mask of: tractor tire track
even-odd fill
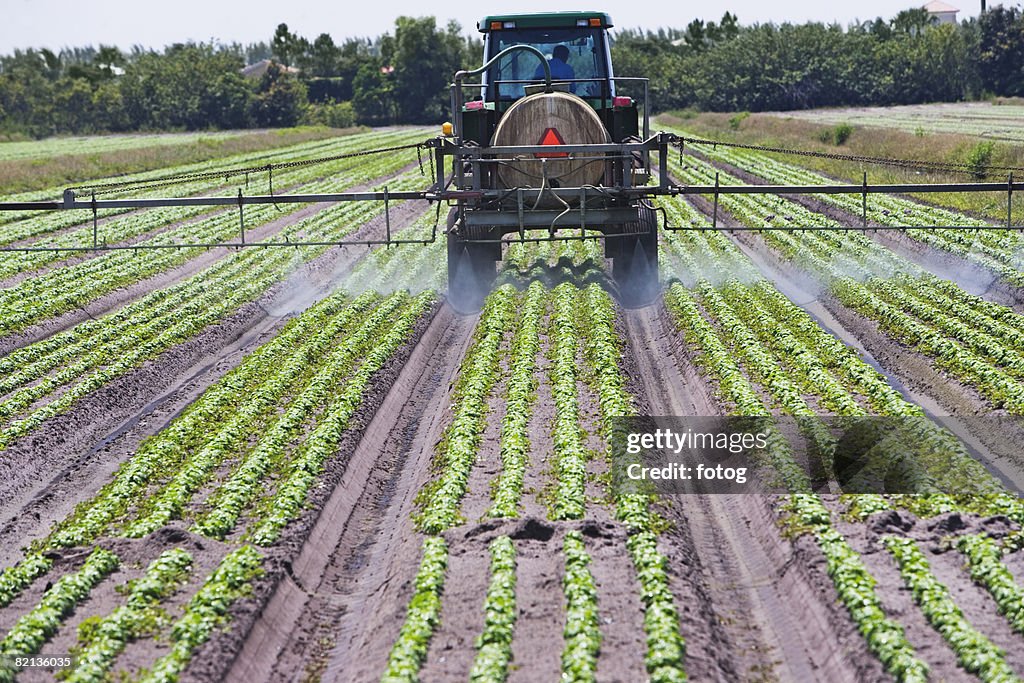
[[[290,569],[291,577],[278,585],[225,678],[229,681],[269,680],[280,681],[301,680],[309,670],[323,673],[327,679],[354,681],[376,678],[383,672],[390,648],[405,617],[405,611],[420,556],[421,536],[413,529],[414,498],[429,476],[434,447],[448,419],[449,396],[461,359],[469,345],[475,318],[460,317],[444,305],[425,332],[352,453],[322,516]]]
[[[664,498],[664,512],[678,527],[666,537],[674,585],[688,645],[687,671],[698,680],[873,680],[881,669],[832,591],[813,583],[788,541],[783,539],[775,523],[774,498],[762,496],[690,494]],[[643,390],[653,415],[695,416],[722,414],[713,402],[711,389],[703,380],[687,375],[693,368],[687,358],[679,356],[679,336],[662,306],[628,311],[624,319]],[[685,577],[677,572],[686,567]]]

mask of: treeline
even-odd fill
[[[397,18],[394,32],[371,39],[350,39],[338,46],[327,33],[309,41],[280,24],[270,42],[247,45],[175,44],[159,52],[136,47],[127,53],[113,47],[67,49],[57,53],[44,49],[31,49],[0,57],[0,133],[40,137],[61,133],[215,129],[323,124],[339,127],[366,124],[437,122],[445,118],[448,105],[447,83],[457,69],[478,65],[482,48],[479,40],[465,38],[455,22],[439,29],[434,18]],[[244,66],[269,58],[272,64],[256,76],[243,75]]]
[[[434,18],[398,18],[393,32],[371,39],[350,39],[339,45],[326,33],[310,40],[280,24],[270,41],[248,45],[176,44],[157,52],[137,47],[126,53],[108,46],[51,51],[31,49],[0,57],[0,133],[42,136],[58,133],[262,127],[315,123],[343,127],[355,124],[436,123],[449,117],[447,85],[456,69],[478,67],[483,47],[477,38],[466,38],[456,23],[439,28]],[[778,110],[851,105],[881,105],[974,99],[986,96],[1024,96],[1024,17],[1020,9],[997,7],[959,24],[936,24],[924,9],[907,10],[888,21],[880,19],[848,27],[820,23],[740,26],[735,16],[727,12],[719,23],[695,21],[684,29],[650,32],[616,31],[612,53],[617,75],[650,77],[651,107],[656,111],[688,107],[710,111]],[[243,67],[265,58],[273,62],[256,77],[243,76]]]
[[[987,96],[1024,96],[1024,17],[1020,9],[999,6],[958,24],[940,24],[923,9],[906,10],[889,21],[878,19],[846,28],[821,23],[738,26],[735,17],[727,13],[719,24],[694,21],[683,31],[619,32],[613,53],[617,75],[647,75],[651,80],[652,110],[688,108],[712,111],[757,111],[803,109],[830,106],[888,105],[976,99]]]

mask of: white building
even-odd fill
[[[958,9],[940,0],[932,0],[923,7],[929,14],[937,19],[938,23],[956,23],[957,19]]]

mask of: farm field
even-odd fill
[[[805,111],[774,112],[775,116],[829,124],[845,123],[882,128],[895,128],[917,134],[944,133],[975,136],[990,139],[1024,142],[1024,106],[1018,103],[964,102],[882,107],[840,108]]]
[[[0,142],[0,161],[9,161],[25,159],[36,159],[69,154],[92,154],[132,149],[141,147],[174,146],[205,140],[213,141],[226,139],[246,134],[238,131],[216,131],[214,132],[131,134],[115,134],[99,136],[73,136],[53,138],[39,141],[22,141]]]
[[[1024,484],[1024,279],[1020,235],[972,215],[902,197],[871,198],[868,227],[910,226],[902,231],[841,231],[862,221],[859,196],[727,195],[667,197],[656,204],[669,229],[659,232],[660,293],[655,304],[626,308],[601,242],[586,240],[509,244],[479,314],[458,314],[446,301],[445,244],[331,247],[340,239],[429,238],[448,210],[420,202],[365,203],[260,205],[245,208],[246,241],[311,239],[320,247],[226,249],[201,243],[239,237],[238,209],[180,208],[100,213],[97,230],[108,245],[177,244],[176,250],[0,253],[0,680],[278,681],[634,681],[1013,681],[1024,677],[1024,506],[1016,493]],[[437,133],[431,128],[395,128],[363,132],[137,174],[137,196],[233,196],[247,180],[219,176],[227,169],[276,162],[275,193],[424,189],[431,171],[414,146]],[[751,467],[766,474],[772,489],[760,494],[671,494],[618,488],[611,450],[625,416],[751,419],[771,435]],[[828,179],[810,168],[747,151],[691,143],[666,161],[674,184],[817,183]],[[855,422],[908,431],[904,493],[848,493],[840,432]],[[71,247],[92,243],[91,216],[69,212],[0,214],[0,244]],[[69,667],[19,668],[17,658],[74,656]],[[171,188],[160,185],[166,175],[208,173]],[[59,197],[57,186],[18,198]],[[258,192],[270,179],[248,178]]]

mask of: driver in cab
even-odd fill
[[[570,52],[567,46],[559,44],[553,50],[551,59],[548,62],[551,74],[552,81],[561,80],[570,80],[575,79],[575,73],[573,67],[568,62]],[[543,64],[538,66],[533,79],[544,79],[544,71]],[[570,84],[570,92],[575,92],[575,83]]]

